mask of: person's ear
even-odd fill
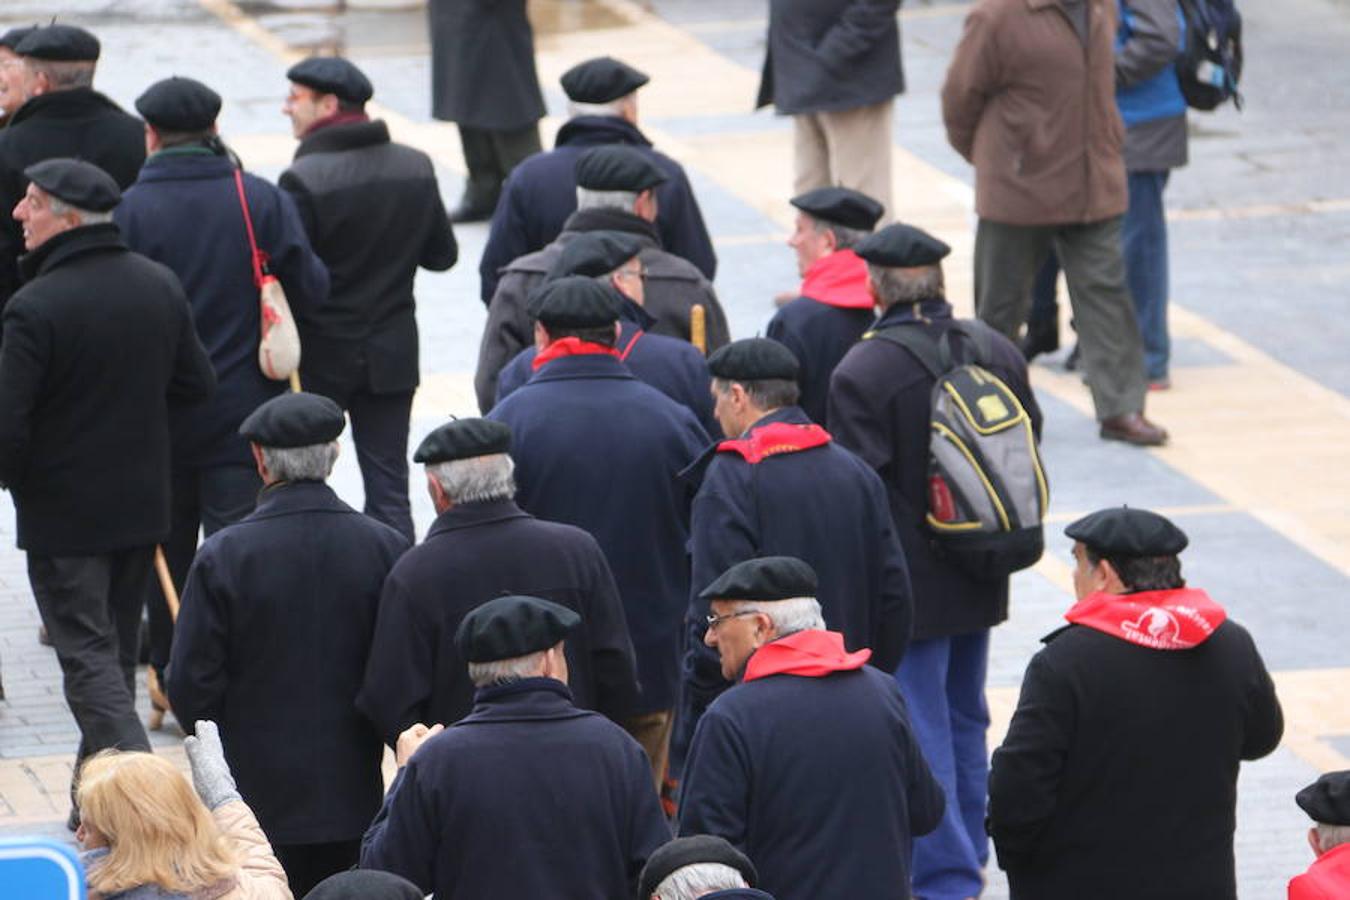
[[[250,449],[254,459],[257,470],[264,483],[268,483],[269,475],[268,470],[264,460],[261,447],[256,443],[250,442]]]
[[[1321,857],[1323,853],[1318,835],[1317,827],[1311,827],[1307,833],[1307,839],[1309,846],[1315,857]]]

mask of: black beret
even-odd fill
[[[575,328],[603,326],[617,321],[622,312],[621,297],[612,289],[586,276],[565,276],[545,283],[531,294],[527,306],[529,316],[547,325]]]
[[[508,595],[495,598],[471,611],[460,624],[456,633],[456,644],[466,662],[487,662],[518,657],[549,649],[563,640],[565,636],[581,622],[580,616],[573,610],[542,598],[517,595]]]
[[[174,76],[154,83],[135,100],[135,108],[148,123],[156,128],[177,132],[201,131],[210,128],[215,122],[221,108],[221,97],[215,91],[195,79]]]
[[[35,28],[22,38],[13,49],[19,55],[52,61],[79,61],[90,62],[97,61],[100,55],[100,44],[97,38],[85,29],[65,24],[53,24]]]
[[[423,900],[424,895],[418,887],[401,877],[385,871],[357,869],[334,874],[321,881],[305,895],[304,900]]]
[[[746,338],[731,343],[720,348],[708,357],[707,364],[710,372],[714,377],[740,382],[770,379],[797,379],[800,363],[789,348],[775,340],[767,338]]]
[[[639,254],[643,245],[636,236],[622,232],[606,231],[582,232],[564,243],[561,253],[546,276],[551,280],[571,275],[585,276],[594,278],[609,274]]]
[[[1171,556],[1178,554],[1188,545],[1188,537],[1168,519],[1151,511],[1126,507],[1102,509],[1075,521],[1065,528],[1065,535],[1086,545],[1099,555],[1106,557],[1138,557]]]
[[[373,97],[373,86],[365,74],[355,65],[346,59],[338,57],[312,56],[294,65],[285,73],[290,81],[309,87],[321,93],[331,93],[348,102],[362,104]]]
[[[817,590],[817,576],[811,566],[798,558],[786,556],[771,556],[747,560],[732,566],[700,593],[699,598],[705,600],[754,601],[776,601],[804,597],[814,597]]]
[[[576,185],[582,188],[599,191],[617,191],[640,192],[665,182],[668,176],[643,152],[633,147],[622,145],[605,145],[588,150],[579,157],[575,167]]]
[[[841,187],[823,187],[799,195],[790,200],[791,204],[814,218],[856,230],[871,231],[883,214],[883,206],[868,196],[857,191]]]
[[[679,869],[691,865],[705,863],[718,863],[737,869],[748,884],[753,887],[757,881],[757,872],[751,860],[744,854],[722,837],[710,835],[694,835],[674,839],[655,850],[648,859],[641,873],[638,896],[644,900],[651,897],[661,882]]]
[[[342,410],[333,400],[321,395],[301,392],[297,393],[284,393],[260,405],[241,423],[238,432],[250,441],[266,447],[286,448],[308,446],[334,441],[343,430],[345,422]]]
[[[904,268],[934,265],[950,253],[950,247],[941,241],[918,228],[897,222],[882,229],[858,242],[853,249],[856,254],[868,262],[881,267]]]
[[[511,430],[506,423],[480,418],[455,419],[436,428],[421,441],[414,454],[414,463],[432,464],[508,452],[510,448]]]
[[[588,60],[573,66],[561,76],[560,83],[568,98],[576,103],[605,104],[626,96],[649,82],[649,76],[618,60],[605,56]]]
[[[13,28],[0,35],[0,47],[5,47],[13,51],[22,40],[38,28],[35,24],[34,26],[22,26]]]
[[[1329,825],[1350,825],[1350,769],[1323,774],[1312,784],[1299,791],[1295,798],[1298,805],[1316,822]]]
[[[51,195],[79,209],[94,212],[105,212],[111,210],[120,202],[121,192],[115,180],[105,171],[92,163],[66,158],[46,159],[23,170],[25,177]]]

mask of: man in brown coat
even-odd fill
[[[1114,99],[1113,45],[1118,24],[1115,0],[980,0],[969,14],[942,91],[943,114],[950,144],[975,166],[978,225],[975,253],[976,311],[981,319],[1012,338],[1025,319],[1034,275],[1052,247],[1062,263],[1068,283],[1082,355],[1102,437],[1140,445],[1162,445],[1168,434],[1143,416],[1146,385],[1141,338],[1126,284],[1121,248],[1121,223],[1127,205],[1126,174],[1122,154],[1123,127]]]

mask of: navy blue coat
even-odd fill
[[[770,0],[766,49],[756,107],[773,104],[782,115],[855,109],[884,101],[904,90],[897,13],[901,0]]]
[[[377,726],[391,747],[404,729],[417,722],[451,724],[471,712],[474,689],[455,641],[456,630],[466,613],[504,592],[547,598],[579,612],[583,625],[566,640],[570,684],[578,706],[617,718],[631,709],[637,690],[633,652],[618,591],[600,548],[589,534],[572,526],[538,520],[507,499],[453,507],[438,516],[422,544],[404,554],[385,581],[371,651],[357,705]]]
[[[354,840],[360,836],[381,804],[383,741],[354,705],[371,642],[381,586],[408,542],[398,532],[348,507],[325,483],[294,481],[263,490],[254,513],[210,536],[198,551],[184,590],[167,678],[171,705],[182,723],[211,718],[219,724],[225,752],[241,792],[272,843],[291,844]]]
[[[780,673],[740,684],[718,698],[703,717],[694,738],[682,791],[679,824],[680,835],[707,834],[720,835],[744,851],[757,866],[759,887],[780,900],[818,900],[822,898],[908,898],[912,838],[934,829],[944,813],[944,797],[918,747],[904,702],[892,677],[870,666],[816,678]]]
[[[574,168],[579,156],[593,146],[623,144],[638,148],[666,173],[668,180],[656,188],[659,208],[657,223],[663,248],[697,266],[710,282],[715,276],[717,261],[700,209],[681,164],[659,152],[635,125],[615,116],[578,116],[567,121],[558,131],[554,149],[536,154],[517,165],[507,178],[491,222],[490,231],[480,263],[481,299],[488,304],[495,292],[500,270],[517,258],[547,246],[562,232],[565,221],[577,208]]]
[[[266,379],[256,360],[260,331],[258,288],[254,285],[249,247],[230,160],[213,154],[166,151],[150,158],[113,213],[129,247],[167,266],[179,276],[191,306],[195,326],[215,369],[218,388],[210,401],[175,408],[170,416],[174,466],[195,468],[230,464],[253,465],[247,442],[236,432],[242,420],[262,403],[286,390],[286,383]],[[299,316],[325,302],[329,288],[328,270],[314,253],[291,196],[260,178],[244,174],[245,190],[259,247],[270,255],[272,272],[280,279],[293,313]]]
[[[600,715],[576,709],[565,686],[550,678],[531,678],[478,691],[473,714],[426,742],[399,773],[380,812],[363,840],[360,866],[394,872],[442,900],[483,900],[487,898],[548,898],[552,900],[620,900],[634,895],[642,866],[653,851],[671,838],[653,786],[647,758],[635,740]]]
[[[580,526],[595,536],[607,558],[622,597],[636,655],[642,694],[636,713],[672,709],[677,684],[680,635],[690,589],[687,551],[691,491],[678,477],[709,442],[706,434],[689,410],[634,377],[614,355],[581,355],[552,360],[487,415],[511,426],[519,505],[538,517]]]
[[[881,475],[889,496],[891,510],[909,568],[915,602],[913,638],[917,640],[976,632],[1007,619],[1008,580],[976,580],[934,552],[925,523],[932,387],[935,379],[908,350],[885,339],[866,339],[854,346],[835,369],[829,394],[828,427],[835,440],[856,453]],[[1002,379],[1022,403],[1038,436],[1043,418],[1028,382],[1025,360],[1012,342],[994,335],[993,358],[981,364]],[[952,326],[951,307],[943,300],[930,300],[922,305],[923,322],[909,325],[938,335]],[[911,304],[892,306],[877,322],[875,329],[916,320]]]
[[[800,365],[798,380],[801,391],[800,405],[813,422],[826,425],[827,403],[830,379],[837,364],[876,318],[872,310],[831,306],[804,296],[789,302],[779,309],[767,326],[766,336],[787,346],[796,357]]]

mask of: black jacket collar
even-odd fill
[[[19,259],[19,268],[26,282],[48,272],[73,258],[92,252],[105,251],[127,252],[127,248],[120,239],[120,233],[116,224],[110,222],[78,227],[54,236],[39,247]]]
[[[327,484],[321,481],[296,481],[292,482],[279,482],[265,487],[260,491],[256,508],[247,519],[251,520],[311,511],[355,512],[345,504]]]
[[[137,179],[137,183],[145,183],[163,181],[213,179],[227,177],[232,178],[236,167],[228,157],[212,154],[154,154],[144,163]]]
[[[545,677],[534,677],[478,689],[475,695],[473,712],[453,727],[459,727],[504,722],[576,718],[590,714],[575,707],[571,692],[567,685],[553,678]]]
[[[295,153],[295,159],[313,153],[337,152],[390,143],[390,136],[386,123],[381,120],[366,122],[352,122],[325,126],[305,136],[301,141]]]
[[[56,91],[34,97],[25,102],[12,116],[9,125],[14,126],[25,120],[42,117],[61,118],[83,116],[100,109],[121,111],[120,107],[107,97],[91,88],[83,87]]]
[[[577,116],[567,121],[560,127],[555,140],[555,146],[560,147],[565,145],[582,146],[593,146],[620,143],[651,148],[652,144],[636,126],[621,118],[612,116]]]
[[[531,518],[530,514],[520,509],[514,500],[507,499],[455,506],[438,515],[427,534],[427,539],[456,530],[517,518]]]
[[[596,379],[601,378],[635,380],[630,371],[616,356],[607,354],[588,354],[562,357],[548,362],[534,373],[529,382],[535,384],[548,381],[578,379]]]
[[[633,213],[615,209],[592,208],[575,211],[566,219],[563,228],[564,232],[586,232],[606,230],[623,232],[636,235],[650,242],[651,246],[661,248],[660,236],[655,224],[649,222]]]
[[[948,320],[952,318],[952,307],[944,298],[935,298],[919,302],[917,312],[914,303],[898,303],[893,305],[882,314],[872,327],[872,330],[878,330],[889,326],[932,320]]]

